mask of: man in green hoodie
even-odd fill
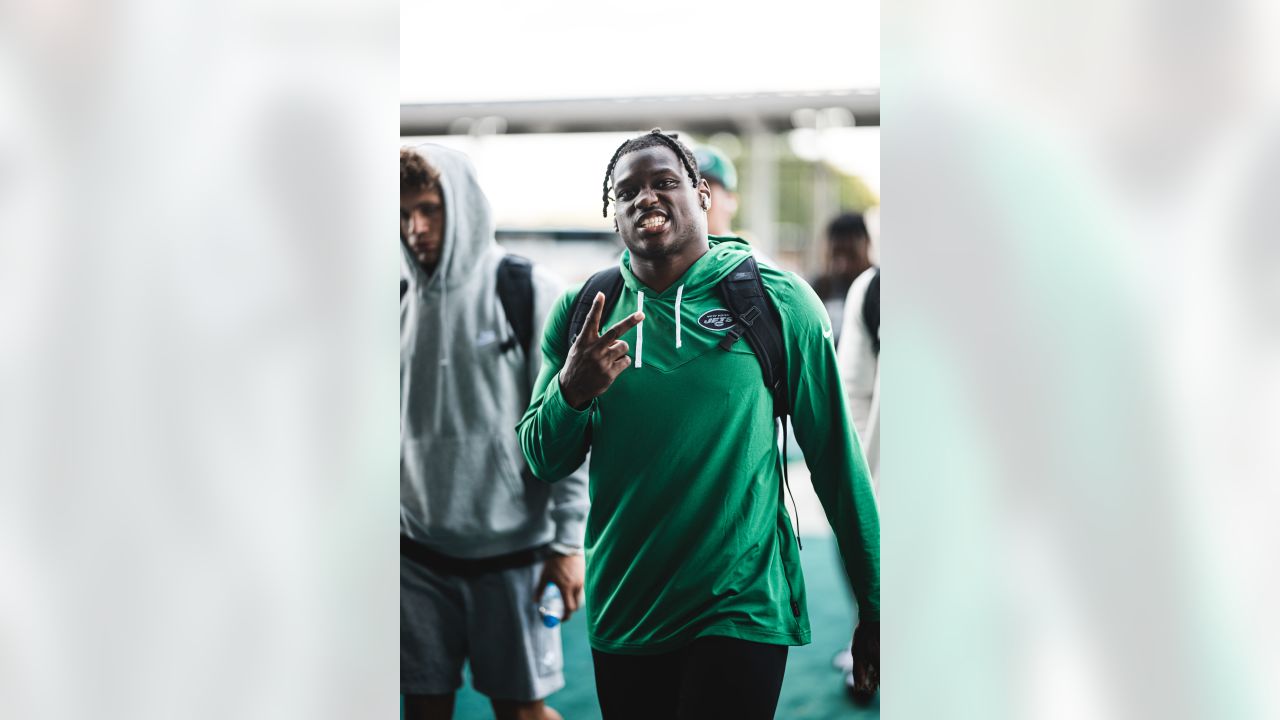
[[[603,293],[594,297],[585,327],[571,343],[567,335],[575,292],[565,293],[549,315],[542,345],[543,366],[518,432],[525,457],[535,476],[553,483],[579,467],[589,450],[591,507],[586,526],[586,609],[601,708],[605,718],[771,718],[776,708],[789,646],[811,642],[796,536],[782,501],[782,462],[777,441],[773,397],[762,381],[761,365],[746,341],[721,349],[720,342],[735,323],[716,285],[752,252],[738,239],[708,238],[705,213],[710,193],[689,150],[672,136],[656,130],[622,144],[608,167],[604,188],[606,213],[612,186],[615,224],[626,246],[620,261],[622,293],[606,319]],[[792,421],[817,493],[833,529],[858,602],[860,621],[854,640],[857,672],[868,690],[879,680],[879,517],[867,469],[846,409],[829,322],[822,304],[802,278],[764,265],[759,270],[768,297],[780,316]]]

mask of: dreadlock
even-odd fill
[[[661,128],[654,128],[648,133],[628,140],[621,144],[615,152],[607,168],[603,184],[603,216],[607,218],[610,201],[612,174],[619,159],[626,154],[638,150],[659,145],[663,145],[671,149],[682,162],[694,188],[698,188],[700,177],[696,162],[690,149],[679,140],[677,133],[664,133]]]

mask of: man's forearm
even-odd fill
[[[534,475],[544,481],[555,482],[567,477],[582,464],[587,451],[586,430],[590,421],[590,408],[580,411],[570,406],[561,394],[558,380],[552,377],[542,395],[535,399],[517,428],[522,452]]]

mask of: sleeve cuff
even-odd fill
[[[575,550],[579,554],[584,546],[585,519],[581,520],[575,518],[572,520],[559,522],[552,543],[553,550],[559,547]],[[560,554],[574,554],[569,552],[563,552]],[[562,552],[558,548],[556,552]]]
[[[556,554],[564,556],[576,556],[585,554],[581,546],[577,546],[556,542],[551,542],[550,549]]]
[[[585,409],[578,410],[569,405],[562,395],[560,377],[558,372],[549,389],[549,396],[546,401],[546,405],[556,420],[562,420],[575,423],[585,423],[596,404],[596,399],[592,400]]]

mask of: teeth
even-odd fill
[[[666,219],[660,216],[654,216],[646,219],[642,223],[642,227],[651,228],[665,224]]]

